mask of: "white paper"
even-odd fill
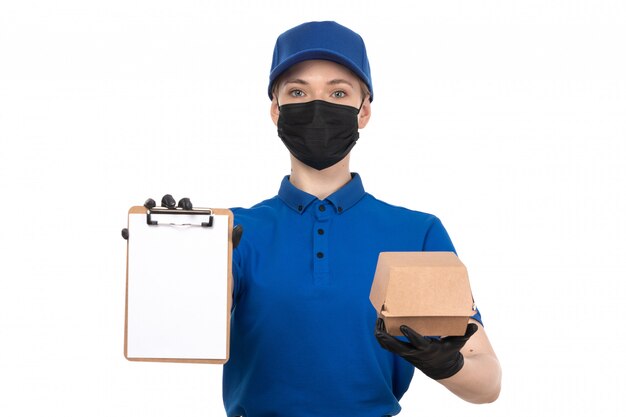
[[[129,358],[225,359],[227,346],[228,215],[213,215],[213,227],[169,226],[169,222],[198,224],[209,217],[202,215],[152,215],[160,224],[156,226],[147,226],[145,214],[131,214],[129,218],[128,315],[127,354]]]

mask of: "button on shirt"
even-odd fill
[[[239,245],[233,252],[234,293],[231,326],[230,359],[223,367],[223,399],[228,416],[261,417],[265,416],[332,417],[343,415],[374,417],[397,414],[401,408],[398,402],[408,388],[415,368],[403,359],[381,348],[374,335],[376,312],[368,299],[379,253],[383,251],[456,251],[442,223],[436,216],[386,203],[365,192],[359,173],[351,173],[351,180],[324,200],[300,190],[291,183],[288,175],[283,178],[277,195],[248,208],[233,207],[234,224],[242,224],[244,232]],[[479,312],[472,318],[481,321]]]

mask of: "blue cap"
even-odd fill
[[[312,22],[304,23],[286,31],[279,36],[275,45],[269,81],[268,92],[270,99],[272,98],[272,86],[275,80],[284,72],[292,66],[302,61],[316,59],[322,59],[336,62],[350,69],[365,82],[370,92],[370,101],[374,100],[369,63],[364,42],[360,35],[349,29],[333,21],[324,21],[322,22]]]

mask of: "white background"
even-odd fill
[[[405,417],[436,412],[443,415],[490,416],[617,415],[626,405],[624,338],[626,167],[626,5],[619,1],[428,1],[396,3],[378,1],[234,2],[142,0],[72,1],[0,1],[0,190],[2,194],[0,240],[0,416],[223,416],[220,365],[129,363],[123,356],[125,244],[120,235],[129,207],[168,193],[213,207],[250,206],[277,193],[281,178],[289,172],[289,157],[270,119],[266,88],[274,41],[282,31],[308,20],[335,20],[362,34],[368,48],[374,86],[373,116],[352,154],[351,170],[361,173],[366,191],[387,202],[439,215],[469,271],[475,297],[503,368],[502,394],[496,403],[478,406],[466,403],[419,374],[401,403]]]

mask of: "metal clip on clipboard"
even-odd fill
[[[198,227],[209,228],[213,226],[213,210],[208,208],[199,208],[188,210],[180,208],[172,208],[174,209],[156,207],[147,210],[146,215],[147,224],[151,226],[165,225],[166,226],[194,226]],[[209,216],[208,221],[204,221],[195,223],[185,222],[174,222],[168,221],[159,223],[159,220],[154,220],[153,215],[157,217],[161,215],[165,215],[169,217],[169,215],[190,215],[194,216],[199,215]]]

